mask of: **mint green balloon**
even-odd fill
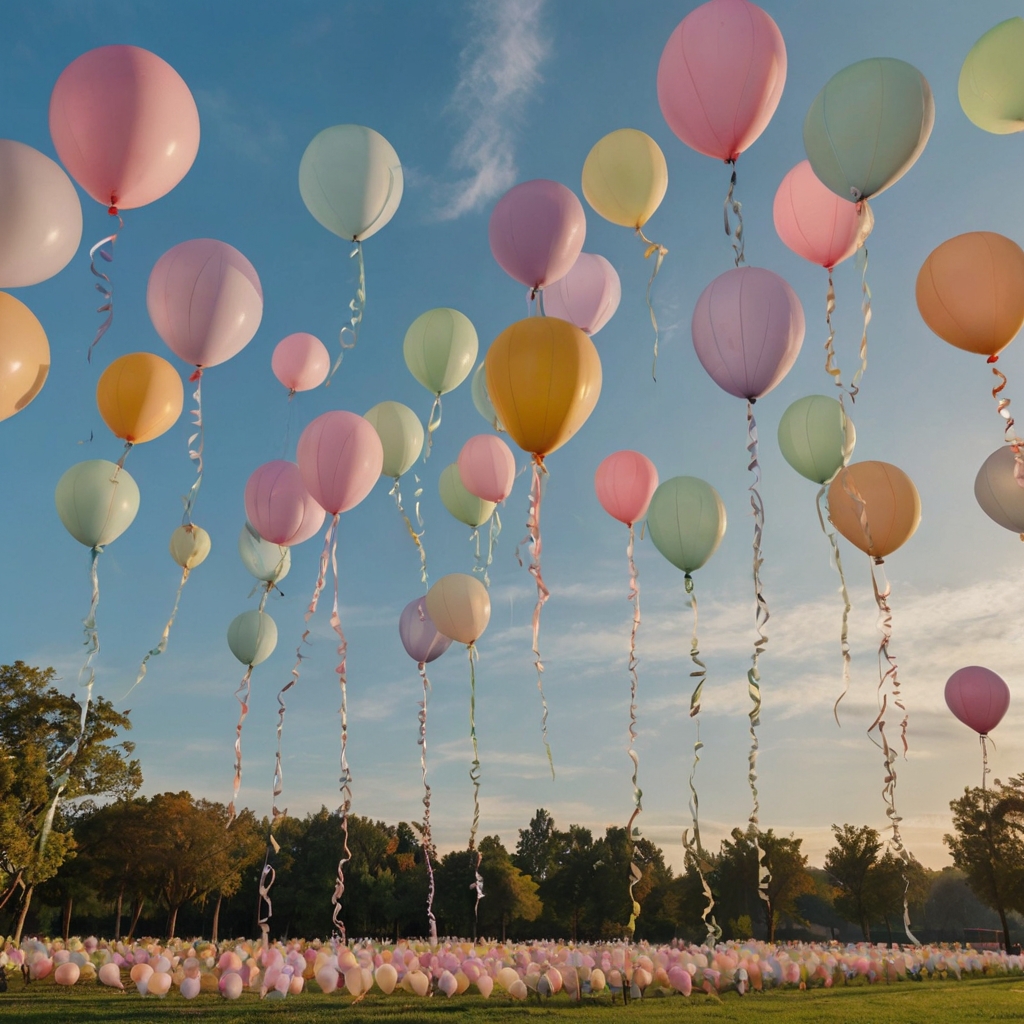
[[[268,613],[253,609],[242,613],[231,621],[227,633],[227,642],[232,653],[242,664],[256,666],[270,657],[276,647],[278,636],[277,624]]]
[[[477,528],[489,519],[496,508],[496,504],[479,498],[469,492],[462,482],[456,462],[443,469],[439,479],[439,491],[442,502],[451,515],[459,521],[473,528]]]
[[[238,549],[241,560],[247,571],[257,579],[265,582],[277,584],[287,576],[291,567],[291,548],[263,540],[247,520],[241,531],[238,542]]]
[[[814,100],[804,120],[803,137],[806,153],[816,176],[831,190],[847,200],[858,201],[877,195],[896,182],[914,164],[926,145],[934,123],[934,102],[930,86],[922,74],[910,64],[893,58],[872,58],[851,65],[832,76]]]
[[[136,482],[123,468],[119,470],[115,463],[105,460],[88,460],[73,466],[62,475],[56,487],[55,501],[58,514],[64,526],[77,541],[90,548],[104,546],[114,541],[131,525],[139,509],[140,493]]]
[[[486,364],[482,362],[474,373],[471,383],[471,390],[473,402],[476,409],[492,428],[500,432],[504,429],[501,425],[495,409],[487,391],[486,382]]]
[[[464,381],[472,370],[478,353],[479,345],[476,330],[470,319],[456,309],[438,308],[426,312],[417,317],[406,333],[403,346],[405,361],[412,375],[432,393],[439,395],[451,391]]]
[[[959,99],[964,113],[975,125],[992,134],[1008,134],[1024,130],[1024,19],[1017,17],[1002,22],[984,34],[969,51],[961,70],[958,86]]]
[[[702,567],[717,549],[726,530],[726,511],[718,492],[709,484],[695,477],[679,476],[665,481],[656,489],[647,513],[647,526],[652,540],[658,550],[669,562],[688,574]]]
[[[812,395],[798,400],[790,405],[781,418],[778,429],[778,443],[783,456],[789,465],[804,477],[820,485],[827,483],[848,460],[856,441],[856,432],[852,420],[844,414],[842,406],[835,398],[819,395]]]
[[[381,476],[397,478],[405,474],[415,463],[422,452],[424,441],[424,428],[415,412],[403,404],[392,401],[384,401],[372,407],[364,416],[375,429],[382,443],[384,455]]]
[[[347,124],[326,128],[316,135],[305,150],[299,167],[299,190],[306,207],[318,222],[336,235],[351,241],[361,241],[373,235],[389,222],[398,208],[403,193],[404,179],[400,161],[394,149],[384,137],[372,129],[357,125]]]

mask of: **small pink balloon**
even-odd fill
[[[649,458],[638,452],[630,450],[623,450],[611,454],[601,462],[595,474],[595,489],[598,500],[606,512],[614,518],[627,525],[635,524],[644,517],[659,481],[657,469]]]
[[[119,966],[112,961],[102,965],[99,969],[98,975],[99,982],[105,986],[123,989]]]
[[[337,410],[317,416],[302,432],[297,445],[297,462],[306,488],[316,501],[332,516],[355,507],[369,494],[381,473],[383,462],[383,447],[376,430],[365,418],[352,412]]]
[[[246,483],[244,498],[247,517],[259,536],[269,542],[287,546],[299,544],[315,535],[323,524],[326,512],[307,491],[298,466],[287,460],[273,460],[257,468]],[[237,958],[236,954],[226,953],[220,959],[230,956]]]
[[[464,486],[469,493],[483,500],[497,503],[506,499],[512,491],[516,471],[515,458],[509,446],[497,436],[489,434],[480,434],[470,438],[462,447],[457,462],[459,475]]]
[[[292,392],[312,390],[322,384],[329,372],[331,363],[330,355],[325,345],[313,335],[301,332],[289,335],[280,341],[275,348],[272,357],[272,371],[279,381]]]
[[[1005,681],[997,674],[986,668],[978,666],[968,666],[955,671],[945,684],[945,700],[950,710],[957,719],[981,735],[986,735],[999,724],[1008,709],[1010,701],[1010,691]]]
[[[773,215],[776,231],[785,245],[798,255],[830,271],[839,263],[855,253],[863,244],[873,227],[874,219],[867,202],[854,203],[831,191],[814,174],[809,161],[803,160],[786,174],[776,193],[773,206]]]
[[[255,335],[263,315],[263,294],[258,275],[246,257],[227,243],[212,239],[193,239],[176,245],[161,256],[151,271],[147,288],[147,308],[154,327],[167,346],[186,363],[205,368],[225,362],[244,348]]]
[[[591,336],[600,331],[616,312],[621,299],[621,283],[616,270],[606,258],[598,254],[581,252],[573,266],[565,276],[544,290],[545,314],[571,322]]]
[[[79,980],[80,974],[80,968],[78,964],[70,961],[59,964],[54,971],[54,980],[56,984],[63,986],[73,986]]]
[[[586,231],[586,220],[582,204],[572,191],[560,183],[544,179],[536,179],[515,185],[495,205],[489,221],[489,238],[492,254],[501,267],[514,279],[534,290],[545,288],[566,275],[576,261],[582,249]]]
[[[685,996],[689,996],[692,989],[692,978],[689,972],[679,965],[675,965],[668,970],[668,977],[671,987]]]

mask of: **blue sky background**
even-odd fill
[[[181,788],[225,802],[230,796],[238,666],[223,639],[229,619],[256,603],[236,550],[245,480],[259,463],[293,453],[300,429],[322,411],[400,400],[427,417],[431,397],[405,369],[400,343],[411,320],[433,306],[454,305],[475,321],[482,347],[526,310],[523,291],[489,255],[486,220],[497,196],[518,180],[552,177],[576,190],[587,151],[606,132],[629,125],[653,134],[669,159],[669,191],[647,232],[670,249],[654,293],[663,335],[658,383],[650,379],[651,332],[643,295],[648,267],[632,234],[588,212],[587,250],[608,256],[622,276],[622,306],[597,339],[605,386],[595,413],[573,441],[553,456],[543,518],[545,576],[553,592],[541,626],[556,782],[548,776],[529,640],[533,582],[512,556],[526,519],[526,477],[516,482],[492,571],[493,620],[480,645],[478,719],[483,767],[483,829],[511,844],[536,807],[597,829],[629,818],[626,531],[598,507],[591,480],[601,458],[624,446],[648,453],[664,478],[683,473],[707,478],[724,496],[730,526],[719,552],[697,577],[708,671],[699,784],[706,837],[713,842],[747,817],[745,670],[754,637],[743,403],[718,390],[696,362],[688,319],[703,286],[733,264],[721,224],[728,169],[687,149],[667,128],[656,104],[655,75],[662,46],[691,3],[557,2],[301,3],[287,14],[273,3],[89,3],[78,1],[10,6],[0,44],[0,134],[54,154],[47,127],[48,96],[62,68],[86,49],[113,42],[140,44],[167,59],[192,88],[203,136],[193,170],[168,197],[127,215],[113,265],[116,318],[88,366],[84,355],[99,321],[86,250],[111,228],[105,211],[86,197],[82,251],[56,279],[15,293],[38,314],[50,338],[54,368],[39,398],[0,429],[7,567],[0,658],[54,666],[71,691],[82,659],[80,621],[88,605],[88,554],[64,532],[52,503],[55,482],[74,461],[120,454],[94,406],[95,379],[113,357],[143,349],[170,356],[147,319],[144,285],[158,256],[187,237],[217,237],[241,249],[260,272],[265,316],[252,344],[204,378],[207,470],[195,517],[213,536],[213,553],[188,584],[169,647],[129,702],[148,793]],[[923,522],[912,542],[889,559],[897,654],[911,717],[911,757],[899,766],[898,799],[909,847],[928,866],[943,864],[949,800],[981,777],[976,739],[946,712],[941,689],[953,669],[979,662],[1001,672],[1019,693],[1021,541],[988,520],[973,501],[974,474],[1001,439],[986,364],[935,339],[917,316],[912,287],[922,260],[946,237],[979,228],[1024,238],[1019,190],[1021,139],[986,135],[967,121],[955,96],[960,63],[981,33],[1018,10],[1009,0],[975,5],[867,2],[856,8],[790,0],[767,5],[788,43],[789,77],[774,121],[738,164],[750,264],[774,268],[797,289],[809,321],[804,350],[788,378],[758,406],[767,517],[763,578],[772,616],[762,670],[761,824],[803,835],[812,860],[820,863],[833,821],[884,825],[881,757],[863,732],[874,717],[877,633],[866,558],[843,547],[853,596],[854,683],[839,730],[830,711],[840,685],[839,596],[813,506],[814,488],[786,466],[774,440],[779,417],[793,399],[831,389],[823,369],[825,273],[786,251],[771,226],[771,199],[785,172],[802,158],[801,121],[818,88],[837,70],[866,56],[898,56],[921,68],[936,94],[936,128],[918,165],[876,203],[868,273],[875,300],[868,369],[856,407],[857,459],[882,458],[908,471],[922,493]],[[392,821],[420,817],[415,670],[397,640],[399,610],[420,592],[417,558],[382,482],[363,504],[342,518],[339,547],[344,623],[348,638],[354,811]],[[361,337],[330,388],[298,396],[291,405],[269,369],[272,347],[287,333],[310,330],[333,348],[355,283],[346,245],[311,219],[297,192],[298,162],[318,130],[344,121],[370,125],[391,140],[405,167],[407,189],[394,221],[366,243],[367,307]],[[187,419],[132,454],[127,466],[143,492],[138,520],[101,558],[99,693],[120,698],[165,623],[179,575],[166,550],[192,479]],[[637,547],[643,591],[638,748],[646,807],[639,826],[679,865],[694,724],[688,719],[690,619],[681,577],[646,541]],[[285,801],[293,814],[337,803],[338,694],[327,614],[322,608],[285,723]],[[292,572],[268,607],[281,630],[277,653],[255,671],[251,714],[245,728],[243,802],[269,812],[277,689],[287,680],[316,572],[318,540],[294,549]],[[470,820],[467,663],[455,648],[433,667],[429,743],[436,837],[443,848],[464,843]],[[447,398],[432,458],[421,467],[430,577],[472,567],[467,531],[448,516],[436,495],[437,477],[470,435],[484,430],[466,384]],[[849,376],[859,339],[859,276],[852,260],[836,271],[840,361]],[[995,775],[1024,769],[1016,706],[996,734]],[[1012,346],[1000,362],[1024,411],[1023,355]]]

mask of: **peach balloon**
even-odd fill
[[[845,538],[873,558],[884,558],[902,546],[916,531],[921,515],[920,497],[914,484],[904,472],[891,464],[877,461],[867,461],[852,464],[839,472],[828,489],[829,519]],[[862,524],[862,512],[867,531]]]
[[[480,994],[484,999],[488,999],[493,991],[494,981],[488,974],[482,974],[476,979],[475,984]]]
[[[80,972],[79,964],[69,961],[60,964],[54,972],[54,980],[56,984],[63,986],[72,986],[79,980]]]
[[[105,986],[123,989],[123,983],[121,979],[120,968],[115,962],[109,962],[100,967],[98,973],[98,978],[101,984]]]
[[[149,978],[147,982],[148,993],[155,996],[162,998],[167,994],[171,986],[171,976],[167,973],[155,971]]]
[[[471,645],[483,634],[489,622],[491,611],[490,597],[486,587],[477,579],[466,574],[454,573],[440,578],[428,591],[425,601],[428,614],[439,632],[460,643]]]

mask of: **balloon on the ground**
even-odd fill
[[[113,542],[131,525],[139,509],[140,495],[138,485],[126,470],[107,460],[88,460],[74,465],[62,475],[56,487],[55,501],[58,514],[64,526],[77,541],[89,548],[103,547]]]
[[[961,68],[958,85],[959,101],[966,116],[977,126],[990,133],[1003,135],[1024,130],[1024,63],[1020,60],[1024,49],[1024,18],[1014,17],[1000,23],[984,34],[971,48]]]
[[[473,375],[471,385],[471,390],[474,406],[479,413],[488,423],[494,429],[499,431],[504,429],[501,425],[487,391],[485,363],[480,363]]]
[[[271,363],[273,374],[291,393],[312,390],[324,382],[329,374],[331,363],[330,355],[324,343],[310,333],[298,332],[286,336],[275,346]]]
[[[244,499],[247,518],[261,539],[274,545],[290,546],[301,543],[315,535],[323,524],[325,511],[306,488],[299,467],[294,463],[284,460],[273,460],[257,468],[250,476],[245,487]]]
[[[467,491],[472,495],[485,501],[497,503],[505,500],[511,492],[516,472],[515,457],[506,443],[495,435],[481,434],[470,438],[463,446],[458,457],[457,465],[460,478]]]
[[[246,522],[239,536],[238,545],[239,556],[247,571],[258,580],[269,583],[277,583],[288,575],[291,567],[291,553],[289,547],[264,540],[249,522]]]
[[[430,392],[437,395],[444,394],[459,386],[471,373],[478,353],[478,339],[475,327],[466,315],[452,308],[436,308],[419,315],[408,328],[403,343],[403,352],[406,364],[413,376]]]
[[[980,468],[975,480],[974,491],[977,502],[986,515],[1000,526],[1014,533],[1024,534],[1024,490],[1015,478],[1016,457],[1011,447],[1003,445],[989,456]]]
[[[632,525],[642,520],[647,513],[653,496],[658,486],[658,472],[652,461],[641,453],[631,450],[621,450],[608,456],[599,464],[594,481],[596,495],[603,509],[614,518],[627,525]]]
[[[968,666],[955,671],[946,682],[944,693],[946,704],[957,719],[982,736],[986,736],[997,727],[1008,709],[1010,701],[1010,691],[1005,681],[995,672],[980,666]]]
[[[778,441],[781,452],[788,464],[802,476],[820,485],[827,483],[848,459],[856,443],[856,431],[852,421],[836,399],[820,395],[811,395],[793,402],[784,413],[778,426]]]
[[[423,425],[414,411],[404,404],[392,401],[385,401],[374,406],[365,414],[365,418],[375,429],[381,442],[383,451],[383,461],[381,475],[391,478],[401,477],[415,464],[422,452],[425,435]]]
[[[430,663],[442,655],[452,643],[452,639],[439,632],[427,610],[425,597],[419,597],[406,605],[401,614],[398,627],[401,641],[408,655],[418,663]]]
[[[624,128],[612,132],[600,139],[590,150],[582,170],[582,191],[588,203],[600,216],[616,224],[637,229],[642,228],[661,203],[668,186],[667,164],[663,153],[653,138],[638,129]]]
[[[920,522],[921,506],[918,492],[910,477],[897,467],[881,461],[866,461],[852,464],[840,470],[828,489],[829,520],[846,539],[873,558],[883,558],[896,550],[912,537]],[[867,532],[862,524],[862,516],[867,525]]]
[[[7,419],[23,409],[36,397],[46,381],[50,366],[50,352],[48,340],[40,322],[25,304],[7,292],[0,292],[0,420]]]
[[[439,494],[445,507],[455,519],[475,529],[489,520],[496,507],[496,502],[485,500],[473,494],[467,489],[462,481],[458,464],[454,463],[446,467],[441,473],[438,484]]]
[[[425,598],[426,610],[438,630],[444,635],[457,642],[469,645],[474,644],[488,627],[491,611],[490,597],[487,589],[477,578],[461,573],[455,573],[444,576],[432,585]]]
[[[711,485],[700,479],[688,476],[678,476],[665,481],[655,490],[647,512],[647,526],[654,545],[669,562],[686,573],[691,573],[702,567],[716,551],[726,530],[727,520],[725,507],[718,493]]]
[[[351,509],[367,496],[381,474],[383,463],[383,448],[377,432],[365,418],[352,412],[336,410],[318,416],[303,431],[297,444],[297,461],[306,489],[328,514],[335,515]]]
[[[609,261],[601,255],[581,252],[574,265],[566,275],[544,291],[545,314],[571,322],[591,336],[601,330],[616,312],[621,299],[621,283],[617,273]]]
[[[208,532],[204,529],[193,524],[188,524],[177,527],[172,533],[169,544],[169,550],[172,558],[179,567],[190,571],[202,563],[209,555],[211,548],[211,540]]]
[[[227,633],[227,641],[232,654],[244,665],[258,665],[271,656],[277,644],[278,632],[276,624],[268,613],[252,609],[238,615],[230,624]]]
[[[115,436],[132,444],[140,444],[154,439],[169,430],[178,420],[184,404],[184,390],[179,373],[167,360],[149,352],[138,352],[122,356],[112,362],[101,374],[96,389],[97,406],[105,423]]]

